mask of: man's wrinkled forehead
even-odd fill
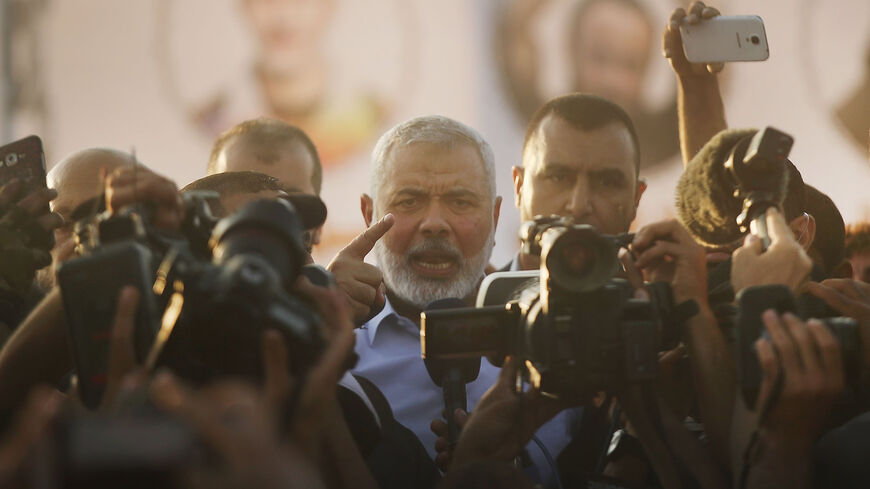
[[[385,162],[384,175],[382,189],[388,193],[406,190],[433,192],[440,193],[450,191],[467,191],[482,195],[487,195],[486,173],[482,159],[476,147],[465,143],[450,144],[415,143],[391,150]],[[431,164],[433,159],[441,157],[446,158],[449,153],[454,153],[443,166]],[[465,155],[457,156],[456,151],[461,151]]]

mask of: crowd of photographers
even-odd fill
[[[35,487],[443,488],[512,487],[738,488],[863,487],[870,485],[870,376],[870,297],[867,225],[845,226],[833,200],[802,180],[799,163],[787,160],[792,138],[776,129],[728,129],[716,74],[723,66],[689,64],[683,53],[678,25],[703,23],[720,12],[699,2],[674,11],[663,32],[663,52],[676,74],[679,90],[680,142],[685,168],[677,190],[678,219],[645,224],[633,222],[646,185],[638,176],[642,150],[627,112],[604,98],[574,93],[551,99],[530,118],[520,165],[513,167],[514,202],[523,220],[517,253],[508,264],[489,264],[503,198],[497,195],[493,150],[475,129],[442,116],[415,117],[388,130],[373,149],[370,186],[359,202],[367,229],[326,264],[314,264],[310,254],[327,216],[318,196],[323,178],[316,148],[303,132],[278,120],[259,119],[240,123],[217,139],[204,177],[181,189],[128,154],[110,149],[84,149],[52,165],[45,188],[29,191],[21,180],[2,182],[0,201],[0,488]]]

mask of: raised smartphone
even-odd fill
[[[680,27],[684,51],[688,61],[698,63],[735,62],[740,61],[763,61],[769,58],[769,49],[763,21],[761,17],[756,15],[746,15],[742,16],[719,16],[691,25],[684,20]]]

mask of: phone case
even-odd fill
[[[5,185],[14,178],[21,180],[24,184],[17,197],[22,198],[36,190],[46,188],[46,174],[45,161],[42,143],[38,136],[32,135],[0,147],[0,185]],[[36,248],[48,250],[54,246],[54,236],[52,232],[46,232],[34,224],[31,229],[25,229],[31,240],[31,245]],[[44,208],[44,214],[51,212],[47,203]]]
[[[684,20],[680,27],[685,57],[691,62],[704,63],[744,61],[762,61],[769,58],[769,49],[762,18],[756,15],[746,16],[719,16],[691,26]]]
[[[22,179],[28,187],[28,191],[46,186],[46,175],[44,155],[42,143],[38,136],[33,135],[13,142],[0,147],[0,184],[5,184],[14,178]]]

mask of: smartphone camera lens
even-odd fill
[[[6,155],[5,160],[6,165],[10,167],[15,165],[18,161],[18,158],[16,153],[10,153]]]
[[[760,40],[758,36],[754,35],[750,38],[752,44],[757,45],[759,44]]]

